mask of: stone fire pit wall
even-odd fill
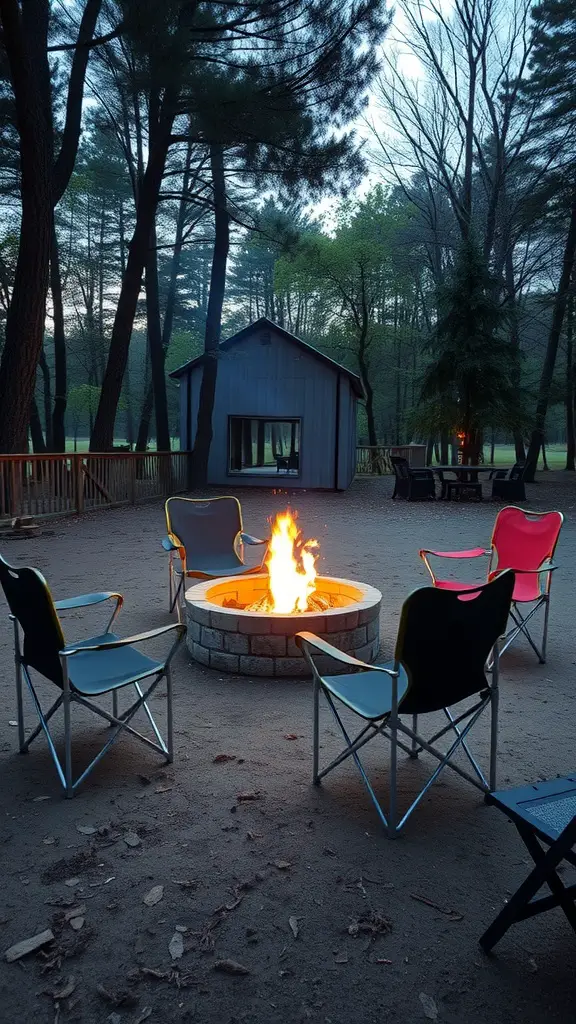
[[[297,677],[309,675],[309,670],[294,640],[295,634],[305,630],[315,633],[334,645],[364,661],[374,662],[379,650],[379,621],[381,594],[375,588],[356,582],[328,577],[317,578],[317,592],[329,595],[338,593],[350,601],[345,607],[329,609],[323,613],[309,612],[284,616],[221,606],[223,601],[230,600],[249,605],[267,591],[268,577],[259,574],[240,578],[230,577],[216,581],[206,581],[189,588],[186,594],[187,626],[187,644],[191,655],[197,662],[215,669],[236,674],[270,677]],[[321,672],[326,674],[346,670],[331,659],[322,656],[316,659]]]

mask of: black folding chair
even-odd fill
[[[403,604],[394,661],[378,665],[369,665],[341,651],[315,635],[307,632],[296,634],[296,640],[311,668],[314,682],[313,780],[315,784],[350,756],[356,764],[381,821],[391,837],[398,833],[443,770],[448,767],[486,794],[496,786],[498,710],[498,641],[506,629],[515,576],[509,571],[473,591],[456,592],[425,588],[413,592]],[[426,752],[439,762],[404,814],[397,810],[397,764],[399,749],[414,758]],[[384,811],[360,758],[359,751],[376,736],[390,741],[389,801]],[[343,751],[324,768],[319,768],[319,701],[322,692],[346,743]],[[468,736],[483,712],[489,708],[492,717],[488,781],[469,745]],[[430,737],[421,734],[418,718],[435,712],[443,713],[446,724],[436,728]],[[348,672],[336,675],[321,674],[317,656],[349,666]],[[361,718],[361,728],[355,739],[351,736],[341,714],[341,705]],[[491,681],[486,678],[486,663],[494,651]],[[459,752],[465,756],[465,768],[453,760]]]
[[[576,868],[576,854],[572,851],[576,841],[576,774],[510,790],[491,793],[486,800],[502,810],[514,823],[534,862],[535,866],[480,939],[480,945],[488,953],[513,924],[560,906],[573,929],[576,931],[576,884],[565,885],[558,875],[557,866],[564,860]],[[551,894],[537,897],[537,893],[546,884]]]
[[[67,797],[72,797],[78,787],[125,730],[170,762],[173,758],[172,689],[170,670],[171,662],[185,635],[185,626],[178,623],[122,639],[110,630],[123,602],[122,594],[106,592],[89,594],[54,602],[44,577],[33,567],[14,568],[0,557],[0,582],[8,603],[14,628],[14,646],[19,743],[20,753],[27,753],[32,742],[43,732],[60,781]],[[104,719],[113,729],[99,752],[77,778],[73,777],[71,726],[71,705],[77,703]],[[112,613],[103,634],[66,645],[58,612],[98,605],[109,600],[115,602]],[[163,738],[152,714],[148,702],[162,679],[166,679],[167,723],[167,740]],[[166,657],[156,660],[143,654],[133,646],[171,632],[176,632],[176,638]],[[44,710],[32,676],[32,670],[59,689],[58,697],[48,709]],[[64,719],[64,765],[60,761],[49,725],[51,718],[61,706]],[[26,738],[23,702],[23,680],[27,685],[40,722]],[[154,739],[140,733],[129,723],[140,708],[146,714]],[[134,689],[135,697],[124,711],[119,711],[119,693],[127,687]],[[108,694],[112,695],[112,714],[93,701]]]

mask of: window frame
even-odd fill
[[[302,472],[301,448],[303,416],[276,416],[236,414],[228,414],[227,435],[227,451],[226,474],[229,478],[236,479],[250,477],[254,479],[268,479],[297,480],[301,478]],[[232,420],[263,421],[267,423],[298,423],[298,449],[299,462],[298,471],[279,472],[272,466],[269,473],[262,472],[263,466],[258,472],[258,467],[248,467],[244,469],[236,470],[231,469],[232,429]],[[256,472],[250,472],[253,468]]]

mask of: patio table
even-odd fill
[[[430,465],[429,468],[434,472],[440,474],[449,472],[453,472],[458,480],[463,483],[472,482],[478,482],[478,474],[499,471],[509,472],[511,467],[490,464],[472,465],[466,465],[459,464],[455,465]]]

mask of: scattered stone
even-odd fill
[[[91,825],[80,825],[76,824],[76,830],[80,833],[84,835],[93,835],[98,831],[97,828]]]
[[[181,932],[175,931],[170,941],[168,948],[172,960],[176,960],[182,958],[184,951],[184,944]]]
[[[124,842],[127,846],[131,848],[135,848],[141,845],[141,840],[137,833],[133,832],[127,832],[123,838]]]
[[[425,1017],[430,1020],[434,1021],[438,1019],[438,1009],[435,1001],[432,997],[422,991],[419,995],[420,1002],[422,1006]]]
[[[154,906],[162,900],[164,893],[164,885],[155,885],[143,898],[143,902],[149,907]]]
[[[51,930],[47,929],[31,937],[21,941],[7,949],[4,955],[7,962],[14,962],[31,953],[54,940],[54,936]]]
[[[234,975],[249,975],[251,970],[238,962],[231,959],[222,959],[214,962],[213,969],[217,971]]]

